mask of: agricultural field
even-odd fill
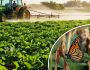
[[[89,24],[90,22],[90,20],[76,20],[78,21],[74,20],[75,21],[71,20],[69,21],[52,21],[36,22],[0,22],[0,69],[3,70],[47,70],[48,68],[48,57],[53,44],[54,44],[55,41],[64,33],[72,28],[76,27],[80,25]]]

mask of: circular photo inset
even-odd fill
[[[53,46],[50,52],[49,58],[48,61],[48,69],[51,70],[90,70],[90,25],[82,25],[84,26],[80,26],[73,29],[65,33],[59,38],[58,39]]]

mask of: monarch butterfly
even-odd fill
[[[83,56],[83,54],[80,47],[79,42],[80,42],[80,38],[76,38],[71,45],[68,53],[71,60],[77,61],[80,62]]]

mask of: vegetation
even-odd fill
[[[90,22],[90,20],[84,21],[74,21],[70,20],[72,21],[53,21],[37,22],[16,22],[18,23],[12,22],[1,22],[0,25],[0,69],[3,70],[13,70],[11,69],[16,70],[47,70],[48,62],[48,58],[50,50],[52,47],[52,46],[57,39],[65,32],[77,26],[85,24],[89,24]]]
[[[80,1],[69,1],[63,5],[66,7],[76,7],[80,6]]]
[[[88,2],[82,1],[84,2],[81,2],[82,7],[89,8],[90,8],[90,3]]]
[[[78,1],[69,1],[63,5],[66,7],[79,7],[90,8],[90,3],[85,1],[80,1],[82,2]]]
[[[51,2],[41,2],[41,4],[46,6],[52,9],[56,10],[60,10],[64,9],[64,8],[63,4],[58,4],[54,2],[50,1]]]

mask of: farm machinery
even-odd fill
[[[22,0],[0,0],[0,22],[5,21],[7,19],[30,19],[30,13],[29,8],[31,7],[28,7],[25,3],[24,4]]]

